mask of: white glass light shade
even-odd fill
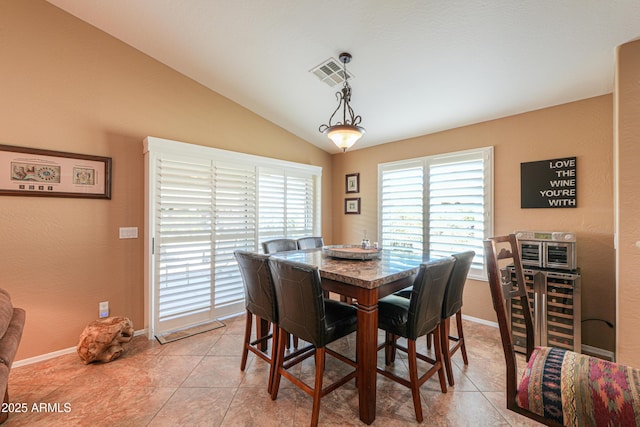
[[[328,128],[323,132],[334,142],[334,144],[345,151],[356,143],[362,136],[365,132],[364,128],[358,126],[348,125],[336,125]]]

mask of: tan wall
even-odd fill
[[[582,269],[582,300],[583,318],[598,318],[613,322],[615,317],[615,286],[613,232],[612,135],[612,95],[608,95],[416,138],[333,156],[333,188],[334,242],[339,243],[359,243],[365,229],[371,242],[377,240],[377,167],[378,163],[494,145],[495,177],[495,210],[494,227],[496,234],[505,234],[520,229],[531,230],[576,231],[578,241],[578,262]],[[520,162],[577,156],[578,166],[578,207],[574,209],[520,209]],[[465,288],[463,312],[467,315],[495,321],[487,282],[471,281]],[[614,331],[603,322],[589,321],[583,323],[583,343],[614,351]],[[361,194],[345,194],[344,174],[360,172]],[[362,215],[343,215],[344,197],[361,197]]]
[[[14,145],[113,157],[113,200],[66,199],[46,197],[0,197],[0,285],[11,293],[14,304],[26,309],[28,320],[16,361],[75,346],[83,327],[98,316],[98,302],[109,300],[112,314],[131,317],[137,330],[144,327],[143,239],[118,240],[118,227],[135,226],[143,232],[143,168],[142,139],[148,135],[315,165],[323,167],[323,186],[330,189],[332,156],[117,40],[43,1],[25,0],[3,0],[0,4],[0,97],[0,144]],[[323,194],[323,230],[331,230],[330,191]]]
[[[640,184],[640,168],[638,163],[640,159],[640,86],[638,78],[640,74],[640,40],[621,45],[617,51],[615,103],[617,181],[617,214],[616,225],[617,247],[617,294],[618,302],[617,355],[620,362],[631,366],[640,367],[640,288],[638,281],[640,274],[640,193],[638,189]]]

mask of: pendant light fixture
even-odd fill
[[[338,106],[331,116],[328,124],[322,124],[319,128],[320,132],[327,135],[335,144],[345,152],[349,148],[355,144],[362,136],[365,132],[365,129],[359,125],[362,119],[360,115],[356,115],[350,105],[351,95],[351,88],[348,82],[348,75],[346,71],[346,64],[351,61],[352,55],[348,53],[344,52],[340,54],[339,58],[343,65],[344,83],[341,92],[337,92]],[[342,107],[342,121],[338,121],[334,124],[331,123],[334,117]]]

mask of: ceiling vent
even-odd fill
[[[333,87],[344,82],[345,80],[345,76],[342,64],[337,60],[333,58],[330,58],[319,65],[310,70],[314,75],[331,87]],[[349,80],[354,78],[353,74],[348,71],[346,73]]]

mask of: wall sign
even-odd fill
[[[577,176],[576,172],[577,166],[576,157],[570,157],[533,162],[521,163],[521,208],[577,208]]]

